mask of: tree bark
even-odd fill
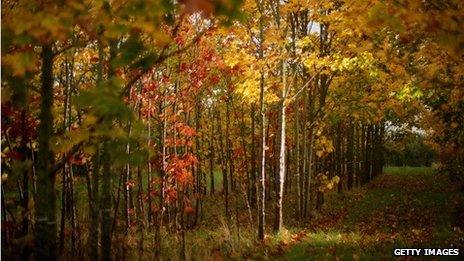
[[[211,121],[211,130],[209,142],[209,150],[210,178],[210,193],[211,195],[215,193],[215,187],[214,168],[214,161],[215,157],[214,148],[214,136],[215,138],[214,131],[214,121],[215,120]],[[213,110],[211,107],[210,112],[210,118],[213,119]]]
[[[225,214],[228,219],[229,219],[229,182],[227,172],[228,169],[227,166],[226,156],[224,152],[224,146],[222,130],[220,119],[220,113],[218,110],[218,115],[217,119],[218,123],[219,141],[219,150],[221,154],[221,167],[223,179],[223,189],[225,208]]]
[[[287,89],[286,82],[286,65],[284,60],[282,63],[282,68],[283,84],[280,102],[279,107],[279,160],[278,171],[279,175],[278,178],[277,209],[276,210],[277,214],[277,218],[276,223],[274,228],[277,232],[281,231],[283,224],[283,196],[285,179],[286,161],[286,146],[285,142],[286,134],[286,121],[285,117],[286,103],[285,105]]]
[[[112,208],[111,187],[111,162],[110,145],[110,141],[106,139],[103,141],[102,156],[103,167],[102,176],[102,184],[101,189],[102,191],[100,204],[101,216],[102,219],[101,224],[101,258],[104,260],[110,260],[111,256],[111,215],[113,207]],[[108,78],[111,78],[114,74],[114,68],[112,68],[111,62],[116,56],[116,42],[110,42],[109,63]],[[110,119],[104,119],[105,124],[111,124]]]
[[[352,123],[348,123],[348,127],[347,146],[347,190],[351,190],[353,188],[354,178],[354,151],[353,153],[354,147],[354,127]]]
[[[37,188],[36,209],[36,231],[35,236],[37,253],[36,260],[56,260],[56,239],[57,235],[56,214],[55,174],[51,171],[54,158],[50,148],[50,138],[53,131],[53,116],[52,112],[53,102],[53,62],[54,56],[51,44],[47,44],[42,46],[41,58],[42,62],[41,69],[41,101],[39,118],[40,122],[38,128],[38,142],[37,171],[38,184]]]
[[[260,85],[260,95],[259,102],[260,106],[261,126],[261,152],[260,175],[260,191],[258,199],[258,237],[260,240],[264,240],[265,230],[265,206],[266,186],[265,182],[266,144],[266,121],[264,103],[265,86],[264,79],[264,72],[261,68]],[[263,49],[264,37],[264,5],[263,1],[258,1],[258,8],[260,12],[259,27],[260,42],[259,51],[259,58],[262,60],[264,57]]]

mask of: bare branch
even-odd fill
[[[309,84],[313,81],[318,74],[322,71],[323,67],[316,72],[314,74],[297,92],[290,98],[288,99],[286,103],[287,105],[294,101],[294,100],[303,90],[307,88]]]

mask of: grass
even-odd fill
[[[347,209],[345,216],[335,225],[310,231],[305,239],[291,248],[286,255],[279,258],[282,260],[379,260],[393,259],[392,252],[393,247],[449,247],[451,243],[463,249],[464,243],[464,234],[462,230],[456,230],[454,211],[460,204],[464,204],[464,195],[448,179],[446,175],[436,174],[432,168],[420,167],[385,167],[385,174],[378,177],[366,187],[348,192],[342,201],[338,196],[328,198],[337,201],[332,205],[328,201],[329,206],[327,212],[335,212]]]
[[[360,251],[363,246],[359,243],[364,239],[360,234],[352,233],[344,233],[334,230],[329,231],[312,233],[301,243],[295,246],[284,256],[279,258],[282,260],[334,260],[338,259],[343,260],[355,260],[359,259],[364,260],[374,260],[383,259],[387,257],[386,251],[379,251],[379,248],[384,248],[381,250],[388,250],[389,247],[386,245],[382,247],[373,247]]]
[[[215,190],[218,191],[222,190],[223,186],[223,176],[221,171],[217,170],[216,170],[214,171],[213,172],[214,178],[214,182]],[[211,187],[211,178],[210,173],[207,173],[206,178],[207,182],[206,183],[207,187],[207,191],[210,191]]]
[[[421,167],[401,166],[385,166],[383,172],[387,174],[402,175],[429,175],[434,173],[434,169],[431,167]]]
[[[267,237],[265,242],[257,242],[255,226],[250,226],[247,211],[243,204],[243,198],[231,196],[230,201],[232,212],[227,218],[224,214],[222,190],[222,175],[220,171],[214,171],[216,193],[210,196],[210,175],[206,174],[208,195],[204,199],[202,216],[196,228],[185,230],[187,257],[192,260],[217,260],[224,259],[241,260],[245,259],[262,260],[381,260],[392,259],[392,247],[411,247],[415,246],[430,247],[447,247],[452,243],[463,248],[464,232],[455,229],[455,210],[459,204],[464,205],[464,195],[456,189],[457,185],[450,182],[446,175],[437,173],[431,168],[421,167],[386,167],[383,174],[366,186],[341,194],[333,192],[326,195],[326,203],[323,211],[308,221],[301,222],[305,227],[298,226],[288,227],[278,234],[273,234],[271,226],[273,219],[271,202],[268,203],[267,222]],[[143,254],[137,251],[138,234],[134,231],[129,237],[115,242],[115,249],[127,248],[129,260],[143,255],[143,259],[152,259],[154,237],[152,231],[146,230],[144,234],[145,240]],[[162,250],[163,260],[178,260],[180,236],[174,229],[170,231],[162,230]],[[87,192],[84,177],[77,177],[75,184],[79,217],[82,229],[87,228],[88,214]],[[284,211],[289,216],[294,206],[288,202]],[[286,217],[285,224],[292,224],[294,217]],[[147,188],[147,181],[144,180],[143,188]],[[86,242],[86,235],[81,239]]]

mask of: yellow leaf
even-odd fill
[[[333,183],[331,182],[330,181],[327,185],[327,189],[330,190],[333,188]]]
[[[3,62],[6,66],[11,68],[14,76],[23,76],[26,72],[27,71],[31,71],[35,68],[36,60],[36,59],[32,52],[20,52],[22,53],[18,53],[8,54],[3,57]]]

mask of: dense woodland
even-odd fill
[[[462,0],[373,0],[369,1],[301,0],[199,0],[53,1],[2,1],[2,187],[2,258],[28,260],[82,259],[99,260],[121,259],[202,260],[197,248],[192,246],[204,229],[216,229],[258,247],[268,240],[275,240],[291,228],[311,229],[310,222],[322,214],[331,195],[344,195],[363,187],[381,174],[386,162],[395,165],[433,166],[456,184],[462,183],[464,172],[464,13]],[[242,255],[230,240],[221,241],[229,250],[204,247],[208,258],[223,257],[236,258]]]

